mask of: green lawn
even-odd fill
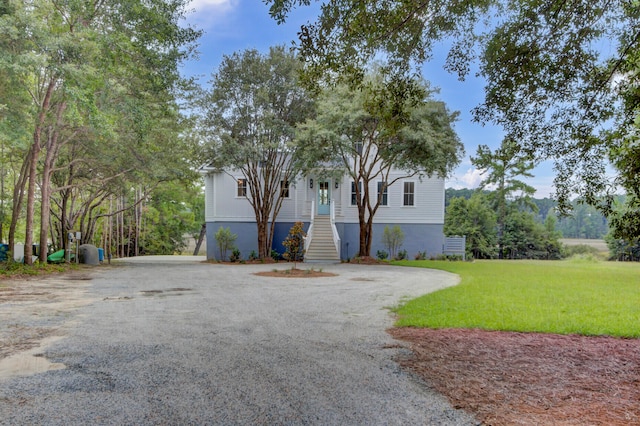
[[[584,260],[563,261],[478,261],[472,262],[420,261],[401,261],[392,263],[398,265],[440,269],[458,274],[461,278],[460,285],[429,294],[408,302],[396,310],[399,316],[396,325],[435,328],[475,328],[494,330],[593,335],[605,335],[640,338],[640,263],[595,262]]]

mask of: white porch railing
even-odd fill
[[[334,243],[339,260],[340,258],[340,250],[341,246],[340,241],[341,241],[335,224],[335,202],[332,198],[330,201],[330,220],[333,236]]]
[[[308,230],[304,239],[304,247],[305,253],[308,251],[312,238],[315,213],[315,207],[314,202],[315,201],[311,200],[310,222],[310,225]]]

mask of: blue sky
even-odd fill
[[[267,51],[269,47],[280,44],[291,45],[292,41],[297,40],[297,32],[302,24],[315,21],[318,11],[317,7],[302,7],[293,12],[285,24],[277,25],[269,16],[267,7],[261,0],[193,0],[190,6],[193,10],[186,19],[189,24],[205,32],[199,43],[199,59],[186,62],[182,68],[183,75],[199,77],[201,84],[206,85],[224,55],[252,48],[262,51]],[[483,126],[472,121],[471,110],[483,100],[483,80],[471,76],[464,82],[458,81],[457,76],[448,73],[442,68],[446,52],[443,46],[442,52],[436,51],[433,60],[424,67],[423,75],[434,86],[439,88],[440,92],[436,97],[445,102],[451,111],[460,111],[460,116],[455,128],[465,147],[466,156],[447,182],[447,187],[464,188],[475,188],[482,178],[480,172],[474,169],[469,160],[469,156],[475,154],[478,145],[485,144],[493,148],[499,146],[503,134],[500,128],[489,125]],[[533,171],[535,177],[527,182],[537,189],[536,198],[549,197],[552,193],[553,172],[549,164],[544,164]]]

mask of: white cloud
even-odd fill
[[[192,0],[189,4],[189,6],[199,12],[205,10],[214,10],[219,11],[228,10],[234,7],[236,2],[232,0]]]
[[[237,8],[238,4],[238,0],[191,0],[188,6],[189,13],[187,14],[186,21],[190,24],[194,25],[199,28],[207,28],[211,27],[227,18],[229,14]]]
[[[455,189],[475,189],[479,187],[481,182],[486,176],[484,175],[485,171],[471,167],[466,169],[466,171],[459,170],[454,176],[447,181],[446,186]],[[526,183],[534,187],[537,190],[533,197],[540,198],[549,197],[554,193],[553,176],[544,176],[531,179],[525,179]],[[486,190],[495,190],[495,185],[487,185]]]
[[[478,169],[472,168],[473,169],[468,169],[466,173],[462,176],[461,181],[465,183],[467,187],[473,189],[478,187],[483,179],[485,170]]]
[[[483,179],[484,170],[480,170],[475,168],[468,168],[462,176],[458,175],[454,176],[448,184],[455,189],[461,189],[463,188],[474,189],[478,187]]]

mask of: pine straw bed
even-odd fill
[[[549,334],[502,332],[461,329],[432,329],[396,328],[388,331],[395,338],[409,342],[413,354],[399,360],[402,366],[414,371],[431,386],[448,397],[453,405],[474,414],[479,421],[489,425],[621,425],[640,424],[640,340],[605,337],[566,336]]]

